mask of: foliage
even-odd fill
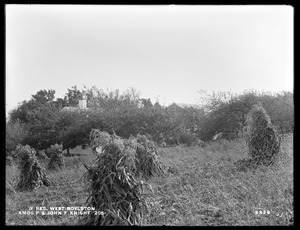
[[[36,94],[32,95],[32,99],[31,100],[27,102],[26,100],[19,104],[19,106],[15,109],[10,112],[10,121],[13,122],[19,120],[25,124],[29,124],[28,123],[32,124],[36,122],[40,117],[40,113],[42,113],[45,108],[45,107],[54,109],[53,108],[55,107],[53,102],[55,91],[56,90],[41,90],[36,93]]]
[[[27,134],[27,130],[25,125],[19,120],[14,121],[16,122],[12,122],[10,121],[6,122],[6,154],[9,155],[11,151],[15,150],[18,144],[23,143],[23,141]]]
[[[42,90],[38,91],[35,95],[32,95],[33,100],[34,100],[42,104],[43,104],[47,103],[52,102],[55,97],[54,94],[55,96],[55,90]]]
[[[176,139],[180,138],[179,137],[179,133],[176,131],[179,129],[179,125],[180,121],[179,120],[175,115],[176,114],[174,110],[173,111],[169,109],[161,107],[154,107],[149,110],[143,110],[142,113],[140,124],[140,129],[142,134],[150,134],[152,137],[154,141],[158,142],[163,141],[163,139],[171,138],[172,137]]]
[[[67,112],[61,112],[58,116],[57,123],[56,121],[57,133],[56,131],[57,138],[57,142],[62,143],[63,143],[63,150],[65,149],[74,148],[79,145],[83,145],[88,143],[88,136],[91,129],[91,125],[93,125],[93,122],[91,120],[91,116],[89,112],[83,111],[77,111],[71,112],[65,111]]]
[[[77,88],[76,84],[75,86],[72,86],[70,90],[69,88],[68,91],[65,95],[64,100],[66,102],[66,106],[73,107],[77,107],[78,105],[78,103],[81,98],[81,91],[78,89]]]
[[[262,104],[270,116],[273,124],[277,126],[279,129],[282,135],[285,133],[292,132],[294,128],[294,113],[293,94],[292,92],[284,91],[273,94],[275,95],[269,94],[265,94],[263,95]]]
[[[153,105],[150,99],[142,98],[136,90],[131,88],[122,93],[118,90],[102,90],[94,86],[89,89],[85,88],[88,110],[80,110],[77,106],[82,93],[75,85],[69,89],[64,98],[58,98],[54,101],[55,90],[40,90],[28,101],[23,101],[10,115],[7,131],[7,142],[6,147],[7,151],[12,151],[17,143],[28,144],[38,150],[46,149],[55,143],[62,143],[69,154],[69,149],[81,145],[89,144],[89,133],[94,127],[112,134],[113,130],[120,136],[127,138],[138,134],[149,135],[154,142],[159,143],[164,142],[170,146],[180,144],[193,145],[201,140],[210,141],[215,134],[222,132],[225,139],[235,139],[246,125],[246,116],[254,104],[261,102],[266,111],[269,115],[273,124],[277,126],[282,134],[293,131],[294,121],[293,93],[284,91],[279,93],[259,92],[252,90],[237,94],[229,92],[219,92],[205,95],[203,107],[191,106],[179,106],[174,103],[168,106],[161,106],[158,101]],[[63,106],[77,107],[77,110],[62,110]],[[21,132],[13,131],[22,129]]]
[[[246,116],[254,104],[261,103],[266,109],[266,111],[270,116],[272,122],[281,129],[282,133],[293,130],[293,109],[294,111],[292,93],[284,91],[276,94],[274,94],[267,92],[259,92],[252,90],[249,91],[246,91],[241,94],[233,94],[229,92],[225,92],[213,93],[212,95],[206,94],[205,99],[206,103],[204,106],[205,111],[204,122],[202,122],[201,131],[199,132],[199,136],[203,141],[211,140],[214,135],[221,132],[222,132],[226,135],[222,136],[228,139],[236,138],[238,134],[246,124]]]
[[[181,135],[179,139],[179,142],[185,144],[187,145],[185,146],[190,146],[195,145],[201,142],[198,140],[200,140],[197,136],[190,133],[182,135]]]
[[[57,138],[57,134],[56,132],[59,127],[56,126],[56,122],[57,116],[53,114],[52,113],[51,109],[47,108],[46,108],[40,113],[39,113],[38,117],[35,122],[29,125],[28,128],[28,132],[23,142],[33,147],[38,150],[42,150],[48,148],[52,144],[59,141]]]
[[[59,109],[53,101],[55,90],[40,90],[34,95],[32,95],[32,99],[28,102],[24,101],[17,109],[13,110],[10,114],[10,122],[14,123],[20,120],[26,127],[26,134],[22,141],[23,144],[27,144],[38,150],[45,149],[57,141],[56,128],[55,124],[59,110]]]

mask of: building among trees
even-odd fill
[[[83,110],[89,110],[89,108],[87,106],[87,98],[86,93],[84,90],[81,94],[80,99],[78,101],[78,106],[75,107],[71,106],[66,106],[60,111],[71,111],[71,112]]]

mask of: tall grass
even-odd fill
[[[181,173],[177,174],[172,174],[168,177],[163,179],[159,178],[155,178],[153,182],[155,193],[150,203],[152,210],[147,219],[147,224],[152,225],[264,225],[290,225],[293,221],[293,191],[292,152],[287,152],[287,161],[284,162],[277,171],[272,168],[261,167],[255,171],[251,171],[241,172],[236,169],[233,162],[246,156],[248,151],[243,140],[227,141],[222,140],[216,143],[212,143],[204,149],[195,147],[191,148],[176,147],[162,150],[162,154],[167,163],[176,168]],[[292,139],[290,138],[285,145],[290,147]],[[260,211],[265,212],[265,214],[259,214]]]
[[[209,143],[205,148],[195,147],[185,147],[181,146],[159,149],[159,153],[164,163],[174,169],[166,176],[154,177],[146,181],[152,186],[154,193],[150,193],[147,202],[149,213],[145,214],[143,220],[142,225],[171,225],[228,226],[238,226],[288,225],[293,224],[293,136],[287,136],[282,143],[282,151],[286,153],[286,157],[275,171],[272,167],[261,167],[256,170],[238,171],[233,162],[247,156],[247,146],[243,139],[228,141],[220,140],[219,142]],[[66,158],[66,169],[56,172],[48,172],[48,177],[56,184],[49,187],[42,187],[34,193],[30,192],[17,193],[11,192],[6,194],[6,222],[10,225],[73,225],[78,217],[74,216],[37,216],[33,215],[27,216],[17,214],[17,210],[28,210],[28,206],[85,206],[85,200],[87,194],[83,181],[79,179],[86,171],[81,162],[91,162],[94,156],[86,155],[81,158]],[[18,169],[8,165],[6,171],[6,180],[13,186],[14,180],[18,174]]]

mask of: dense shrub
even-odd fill
[[[12,122],[11,121],[6,123],[6,154],[10,155],[11,151],[14,151],[19,143],[22,143],[25,137],[26,137],[27,131],[25,126],[20,120],[16,120],[18,121]]]
[[[293,93],[284,91],[275,94],[271,93],[251,91],[245,91],[244,93],[236,95],[231,94],[228,92],[220,92],[216,94],[208,95],[206,103],[204,106],[206,110],[204,118],[199,134],[200,139],[207,141],[212,139],[215,134],[222,132],[224,133],[223,138],[232,139],[238,137],[238,135],[246,125],[246,117],[254,104],[261,103],[270,117],[273,124],[280,128],[281,133],[289,132],[293,130],[294,123],[294,119]]]
[[[118,90],[105,92],[94,87],[86,90],[88,101],[88,110],[62,111],[62,106],[76,106],[81,93],[76,87],[69,89],[64,99],[58,98],[57,101],[53,101],[55,91],[40,90],[29,102],[24,101],[19,107],[11,112],[6,131],[6,149],[8,153],[16,148],[17,143],[28,144],[38,150],[46,149],[55,143],[62,143],[69,154],[69,149],[81,145],[89,144],[89,132],[95,127],[111,134],[114,130],[120,136],[128,139],[131,135],[135,136],[139,133],[145,135],[150,135],[152,140],[158,143],[164,142],[168,145],[175,145],[182,143],[192,146],[199,139],[205,141],[211,140],[214,135],[220,132],[224,133],[223,138],[230,139],[236,138],[246,124],[246,116],[254,104],[260,102],[268,113],[273,124],[277,126],[282,134],[293,131],[294,119],[293,92],[270,93],[251,91],[246,91],[240,94],[233,94],[229,92],[220,92],[207,95],[202,106],[179,106],[174,103],[168,106],[162,106],[157,102],[153,105],[150,99],[140,98],[137,92],[131,89],[121,94]]]

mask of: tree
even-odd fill
[[[273,124],[279,127],[282,133],[286,132],[293,129],[293,94],[290,92],[273,93],[269,92],[259,92],[252,90],[249,91],[246,91],[241,94],[234,95],[229,93],[223,92],[213,93],[212,95],[206,96],[206,103],[204,107],[206,112],[206,119],[201,128],[201,139],[206,140],[210,140],[214,134],[221,132],[225,133],[225,137],[230,138],[234,138],[237,134],[246,124],[246,116],[254,104],[261,103],[271,118]]]
[[[28,132],[25,138],[24,137],[24,142],[37,150],[41,150],[46,149],[52,145],[53,144],[59,142],[57,135],[57,130],[60,128],[56,126],[56,120],[58,115],[56,110],[56,112],[52,110],[52,107],[44,107],[36,114],[35,119],[35,121],[30,123],[28,126]]]
[[[22,103],[20,103],[18,107],[10,112],[9,117],[12,122],[19,120],[24,123],[26,124],[31,123],[35,123],[37,119],[40,115],[39,115],[46,107],[46,109],[51,108],[54,112],[55,108],[53,101],[55,93],[55,90],[41,90],[36,93],[36,94],[32,95],[32,99],[27,102],[25,99]]]
[[[293,94],[292,92],[284,91],[282,91],[272,96],[268,95],[264,95],[263,97],[262,104],[265,109],[270,116],[274,125],[277,126],[281,133],[282,134],[293,131],[294,125],[294,113]]]
[[[67,106],[67,101],[66,100],[61,98],[57,98],[56,101],[53,101],[53,105],[58,109],[60,110],[65,107]]]
[[[74,86],[72,86],[70,90],[69,88],[68,91],[65,96],[64,99],[65,103],[66,101],[66,106],[75,107],[77,107],[82,94],[81,94],[80,90],[78,90],[76,85]]]
[[[153,106],[153,105],[150,99],[149,98],[147,99],[142,98],[141,101],[142,106],[145,108],[152,108]]]
[[[174,130],[178,129],[179,125],[179,120],[174,116],[173,111],[169,110],[166,108],[153,107],[150,111],[148,110],[144,110],[143,113],[144,113],[142,117],[143,118],[140,123],[140,126],[143,134],[147,133],[151,135],[155,141],[160,142],[165,138],[170,138],[176,135],[175,139],[177,139],[177,133],[179,133]]]
[[[53,101],[55,92],[55,90],[41,90],[32,96],[31,100],[27,101],[23,101],[16,109],[11,112],[9,120],[13,123],[19,120],[21,122],[26,126],[26,135],[22,140],[23,144],[28,144],[34,148],[38,150],[44,149],[48,147],[57,141],[56,131],[55,127],[55,123],[59,110]]]
[[[42,104],[49,103],[47,102],[52,102],[55,97],[54,94],[55,96],[55,90],[42,90],[38,91],[35,95],[32,95],[33,100]]]
[[[29,103],[31,103],[24,100],[23,102],[19,103],[18,107],[9,112],[9,120],[12,122],[16,122],[18,120],[24,123],[26,123],[30,122],[31,118],[30,113],[30,111],[32,111],[30,107],[31,107]]]
[[[79,145],[83,145],[88,143],[89,142],[88,138],[89,134],[93,127],[89,112],[81,111],[76,111],[74,112],[70,111],[66,111],[61,113],[59,118],[56,124],[59,129],[57,133],[60,143],[63,143],[63,150],[67,149],[67,154],[70,155],[69,149],[74,148]]]
[[[27,130],[25,125],[19,120],[18,120],[14,122],[10,121],[6,122],[6,154],[9,154],[10,152],[15,150],[17,145],[24,142],[23,141],[24,139],[27,134]]]

